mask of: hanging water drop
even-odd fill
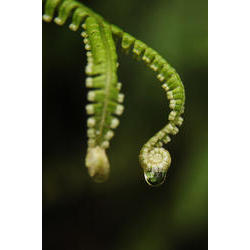
[[[146,181],[150,186],[154,186],[155,187],[160,186],[165,181],[166,175],[166,171],[162,172],[146,171],[145,173],[144,171],[144,176]]]

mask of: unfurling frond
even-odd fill
[[[167,171],[171,163],[171,158],[169,152],[162,146],[171,141],[170,136],[178,133],[178,126],[182,126],[183,118],[180,116],[184,113],[185,95],[185,91],[181,79],[173,67],[157,52],[141,41],[135,38],[114,25],[108,23],[100,16],[81,3],[73,0],[45,0],[43,20],[49,22],[53,20],[57,25],[63,25],[71,17],[71,21],[69,28],[74,31],[78,30],[81,26],[83,30],[82,35],[85,46],[88,63],[86,67],[86,87],[89,88],[87,98],[90,103],[86,107],[86,111],[89,116],[87,123],[88,146],[86,160],[86,166],[91,177],[97,182],[103,182],[108,178],[110,166],[106,151],[109,147],[111,138],[114,136],[114,129],[118,127],[119,123],[118,116],[122,114],[124,110],[122,103],[124,99],[124,95],[120,93],[121,85],[117,77],[117,56],[116,49],[113,37],[119,38],[123,50],[136,56],[136,58],[144,62],[156,75],[169,101],[169,106],[171,110],[168,116],[167,124],[148,141],[142,148],[139,157],[140,163],[143,169],[146,182],[150,185],[157,186],[163,183],[166,177]]]

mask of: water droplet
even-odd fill
[[[154,186],[155,187],[160,186],[165,181],[166,175],[166,171],[162,172],[149,171],[145,171],[147,172],[144,172],[144,176],[146,181],[150,186]]]

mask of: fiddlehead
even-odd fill
[[[172,110],[168,116],[168,121],[167,125],[154,135],[142,148],[139,157],[140,162],[144,172],[145,180],[151,185],[159,185],[163,183],[165,179],[167,171],[171,163],[171,158],[169,152],[161,146],[171,141],[170,136],[178,133],[179,130],[177,126],[181,126],[183,121],[181,115],[184,111],[185,95],[184,87],[179,76],[173,68],[169,65],[167,61],[163,58],[154,50],[149,47],[144,43],[136,39],[132,36],[113,25],[112,28],[113,33],[121,40],[121,47],[127,52],[133,53],[138,59],[143,61],[149,68],[155,72],[159,81],[163,82],[162,86],[170,103],[169,107]]]
[[[143,62],[156,73],[158,80],[163,83],[162,86],[170,102],[169,106],[171,110],[168,116],[168,122],[165,127],[155,134],[142,148],[139,157],[140,162],[143,169],[145,178],[148,184],[156,186],[161,184],[164,180],[171,161],[170,153],[162,146],[171,140],[169,136],[177,134],[179,130],[177,126],[181,126],[183,119],[180,115],[184,112],[185,94],[184,87],[179,76],[166,60],[160,56],[157,52],[132,36],[113,25],[108,24],[104,19],[77,1],[71,0],[47,0],[45,6],[45,13],[43,16],[44,21],[50,22],[58,8],[58,16],[53,20],[59,25],[63,25],[70,16],[72,16],[72,20],[69,28],[75,32],[81,25],[86,30],[82,34],[87,52],[88,64],[86,68],[86,72],[89,77],[86,80],[86,87],[93,89],[88,92],[88,99],[91,103],[86,106],[87,114],[91,115],[87,122],[88,129],[87,133],[89,138],[86,162],[90,175],[98,182],[106,181],[109,171],[109,162],[107,157],[105,151],[109,146],[109,141],[115,133],[111,130],[118,126],[119,120],[113,115],[121,115],[124,107],[120,104],[124,99],[124,95],[119,93],[121,86],[117,81],[117,76],[116,72],[117,58],[112,33],[116,37],[121,40],[121,46],[126,52],[130,52]]]

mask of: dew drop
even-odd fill
[[[152,186],[156,187],[161,185],[165,181],[166,175],[166,171],[162,172],[149,171],[145,171],[144,174],[145,179],[147,183],[151,186]]]

